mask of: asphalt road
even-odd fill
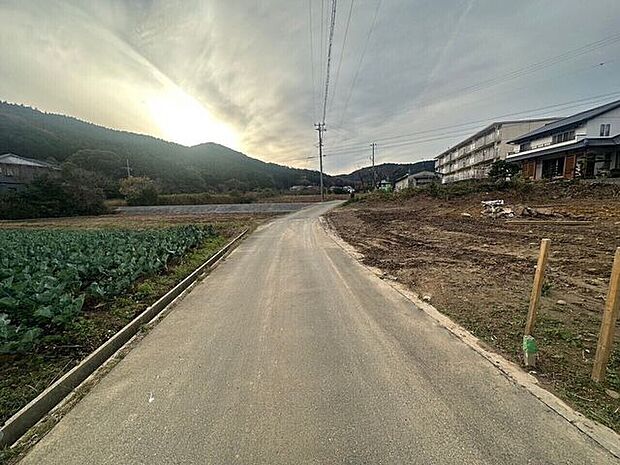
[[[197,214],[218,213],[222,214],[231,213],[286,213],[299,211],[311,204],[305,203],[249,203],[247,204],[217,204],[195,205],[181,205],[118,207],[118,211],[124,214],[133,215],[167,215],[190,214]]]
[[[544,464],[617,464],[614,458],[523,389],[514,385],[487,361],[435,323],[391,287],[356,263],[321,228],[318,218],[330,205],[317,205],[276,220],[254,233],[198,286],[101,381],[25,458],[23,464]]]

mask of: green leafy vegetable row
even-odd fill
[[[172,258],[179,257],[211,236],[216,236],[211,227],[182,226],[171,228],[135,231],[121,230],[0,230],[0,353],[9,353],[29,350],[45,336],[59,333],[73,324],[81,311],[86,298],[101,300],[118,295],[130,288],[137,279],[165,269]]]

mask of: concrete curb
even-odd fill
[[[410,301],[439,325],[444,328],[496,367],[504,376],[517,385],[522,387],[544,404],[566,420],[608,452],[614,456],[620,459],[620,435],[611,429],[597,422],[586,417],[569,406],[563,401],[542,387],[534,376],[522,370],[520,366],[506,359],[502,356],[486,349],[478,338],[428,303],[420,299],[417,295],[402,284],[395,281],[384,278],[384,274],[380,269],[363,264],[361,260],[364,256],[352,246],[342,239],[325,218],[321,217],[320,221],[327,234],[339,247],[370,272],[381,279]]]
[[[19,411],[6,421],[0,430],[0,448],[10,446],[14,443],[58,404],[122,347],[145,325],[162,313],[198,279],[207,269],[212,267],[238,242],[248,233],[249,229],[246,229],[223,247],[167,293],[140,314],[108,340]]]

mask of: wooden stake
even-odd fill
[[[607,366],[613,344],[616,323],[620,309],[620,246],[616,250],[609,287],[597,347],[596,355],[592,375],[592,379],[598,383],[604,380]]]
[[[525,330],[525,336],[531,335],[535,325],[538,308],[541,295],[546,265],[548,260],[550,239],[542,239],[540,251],[535,274],[533,286],[531,294],[529,310]]]

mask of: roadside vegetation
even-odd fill
[[[71,166],[65,166],[59,174],[40,177],[20,191],[0,193],[0,219],[19,219],[91,215],[99,215],[109,212],[105,204],[104,180],[94,173]]]
[[[399,193],[373,192],[329,214],[329,220],[343,238],[364,254],[364,263],[382,269],[386,276],[402,283],[469,330],[487,344],[516,363],[522,363],[522,338],[539,247],[541,238],[551,239],[551,251],[537,324],[534,333],[539,349],[539,361],[534,373],[542,384],[589,417],[620,432],[620,335],[617,331],[616,341],[604,383],[596,384],[590,377],[615,248],[620,245],[620,186],[577,182],[533,183],[515,179],[511,181],[472,181],[446,185],[432,185]],[[501,199],[516,213],[514,218],[493,218],[484,211],[481,201]]]
[[[107,215],[102,217],[50,219],[18,222],[0,223],[0,245],[3,251],[0,263],[0,420],[1,424],[195,269],[244,228],[254,226],[262,217],[237,216],[215,219],[207,217],[137,217],[127,218]]]

